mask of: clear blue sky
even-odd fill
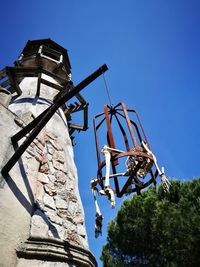
[[[129,107],[137,109],[140,115],[152,149],[157,156],[160,163],[165,166],[167,176],[172,178],[191,179],[200,175],[200,159],[199,155],[200,139],[199,97],[200,73],[200,0],[194,0],[93,0],[64,0],[54,1],[50,0],[18,1],[2,0],[0,21],[1,29],[0,54],[0,68],[12,64],[19,54],[28,40],[50,38],[57,42],[68,50],[72,66],[72,77],[75,84],[91,73],[104,63],[110,67],[106,75],[113,104],[123,101]],[[90,104],[89,121],[90,128],[87,132],[76,135],[75,158],[79,174],[79,185],[86,216],[86,222],[91,250],[98,259],[100,255],[102,246],[106,241],[106,226],[109,220],[114,217],[121,202],[119,201],[115,210],[110,210],[108,202],[104,199],[101,203],[104,207],[104,222],[103,237],[96,240],[94,238],[94,218],[95,214],[93,201],[89,189],[89,180],[96,175],[96,158],[92,125],[92,119],[95,114],[101,112],[104,104],[108,101],[105,91],[103,79],[99,78],[84,91],[83,95]]]

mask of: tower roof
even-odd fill
[[[69,59],[67,49],[64,48],[57,43],[52,40],[49,37],[48,39],[30,40],[29,39],[25,46],[22,52],[21,52],[25,57],[29,55],[32,50],[40,49],[38,48],[42,45],[46,45],[45,46],[49,47],[49,48],[61,53],[63,56],[64,61],[68,66],[69,69],[71,69],[71,65]]]

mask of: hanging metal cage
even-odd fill
[[[104,112],[95,116],[94,121],[94,128],[96,148],[98,167],[96,184],[97,182],[104,191],[104,181],[106,177],[102,175],[102,171],[106,166],[106,159],[102,160],[101,151],[103,152],[99,146],[99,138],[98,133],[103,124],[106,123],[107,131],[107,151],[111,153],[110,161],[112,169],[112,173],[109,174],[109,178],[113,178],[114,182],[114,191],[117,197],[122,197],[126,193],[136,192],[139,194],[141,190],[152,183],[156,184],[156,178],[158,175],[158,170],[153,171],[154,160],[152,154],[148,152],[145,148],[150,149],[145,133],[138,114],[134,109],[127,109],[125,103],[120,103],[114,107],[107,105],[104,106]],[[119,159],[123,158],[126,157],[126,171],[122,173],[118,173],[116,168],[119,163]],[[118,149],[115,144],[114,136],[120,137],[119,135],[122,135],[124,143],[124,150]],[[121,189],[120,190],[119,176],[128,177]],[[117,133],[117,129],[113,130],[112,125],[114,122],[114,118],[119,128],[119,133]],[[127,132],[122,121],[125,121],[128,131]],[[147,181],[145,178],[148,173],[151,174]],[[130,118],[135,116],[135,119]]]
[[[95,116],[93,123],[94,123],[94,130],[98,167],[97,174],[97,178],[91,180],[91,185],[96,207],[96,215],[95,236],[101,235],[102,219],[103,219],[96,198],[96,194],[105,195],[107,196],[111,203],[111,207],[115,207],[115,195],[120,198],[125,194],[129,194],[135,192],[140,195],[141,190],[147,187],[151,184],[156,184],[156,179],[159,174],[163,185],[164,191],[168,191],[170,184],[164,173],[164,168],[159,169],[155,155],[152,152],[138,114],[135,109],[127,109],[125,103],[120,103],[115,106],[105,105],[103,112]],[[106,140],[104,140],[106,132]]]

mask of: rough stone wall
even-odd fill
[[[41,266],[39,261],[29,261],[28,264],[24,258],[17,260],[15,250],[18,250],[28,238],[52,238],[64,240],[75,246],[88,250],[88,246],[87,237],[84,224],[84,214],[78,190],[78,183],[77,172],[73,157],[73,151],[71,141],[69,137],[68,130],[63,111],[60,109],[47,124],[45,127],[23,155],[21,160],[13,167],[5,184],[4,179],[1,176],[0,207],[0,216],[6,220],[1,220],[0,225],[0,244],[1,248],[0,257],[0,266],[32,266]],[[8,110],[1,106],[0,111],[3,110],[0,120],[1,131],[0,132],[0,140],[3,144],[3,152],[0,157],[0,167],[2,167],[13,152],[13,147],[10,140],[10,137],[49,106],[58,91],[45,85],[41,85],[41,94],[39,99],[35,97],[37,85],[37,78],[24,78],[20,84],[23,94],[10,105]],[[46,262],[45,266],[65,266],[63,265],[52,265],[52,262]],[[4,253],[9,246],[10,252],[6,254]],[[51,81],[56,83],[52,78],[45,76]],[[81,266],[73,263],[71,266]],[[12,220],[15,220],[14,225]]]
[[[59,140],[58,134],[50,133],[47,129],[43,132],[43,136],[37,140],[36,144],[33,144],[28,150],[26,155],[27,159],[33,155],[38,160],[39,164],[38,177],[37,175],[36,203],[38,207],[35,211],[31,223],[31,236],[55,237],[60,239],[67,240],[71,243],[85,247],[87,247],[87,242],[84,224],[83,213],[80,202],[77,189],[77,175],[75,166],[73,163],[73,157],[72,150],[67,146],[71,146],[71,142],[61,143]],[[57,129],[59,133],[59,128],[57,128]]]

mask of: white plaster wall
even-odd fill
[[[16,247],[27,238],[28,238],[30,229],[30,222],[32,210],[32,206],[30,196],[28,193],[26,185],[27,181],[25,175],[22,176],[19,168],[19,164],[16,164],[11,171],[9,176],[7,176],[7,182],[3,182],[0,191],[0,259],[0,266],[15,266],[16,262]],[[0,156],[1,162],[0,167],[2,168],[14,151],[10,141],[10,137],[20,129],[15,123],[13,114],[1,106],[0,109],[0,132],[1,152]],[[29,184],[30,187],[33,191],[33,185]]]

